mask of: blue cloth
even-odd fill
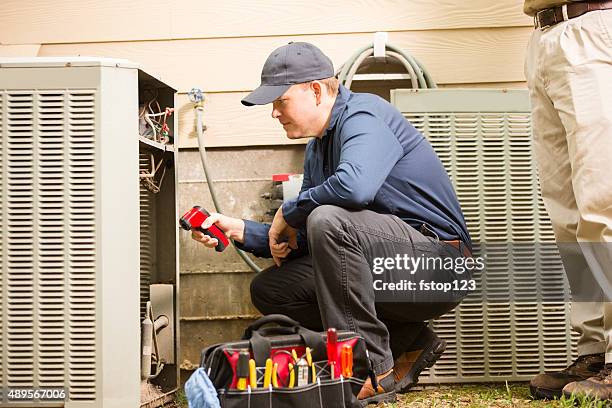
[[[185,384],[185,391],[189,406],[189,408],[220,408],[220,404],[216,390],[204,369],[205,368],[201,368],[196,369]]]
[[[291,251],[289,258],[301,256],[308,252],[305,230],[307,217],[316,207],[327,204],[356,209],[368,209],[379,213],[395,215],[419,231],[423,223],[443,240],[461,240],[471,248],[471,241],[459,203],[448,175],[432,147],[422,134],[393,106],[374,94],[354,93],[340,85],[339,93],[333,106],[329,125],[322,137],[311,140],[306,147],[304,167],[304,181],[298,197],[283,203],[283,214],[287,223],[300,231],[298,238],[298,251]],[[239,247],[260,257],[271,257],[268,242],[269,225],[246,220],[245,226],[244,243]]]

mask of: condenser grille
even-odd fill
[[[53,91],[0,91],[0,178],[2,185],[0,201],[0,250],[3,274],[0,284],[2,288],[1,352],[0,378],[3,387],[68,387],[70,400],[95,400],[96,297],[95,194],[95,118],[96,95],[94,90],[72,91]]]
[[[423,133],[434,148],[453,182],[474,243],[474,252],[487,256],[486,272],[475,276],[478,289],[453,311],[433,321],[434,329],[449,342],[447,350],[435,366],[421,375],[422,382],[456,382],[510,380],[527,380],[541,371],[565,367],[576,353],[575,339],[569,332],[567,286],[558,252],[554,244],[554,235],[539,193],[537,174],[531,148],[530,112],[527,91],[435,89],[431,90],[397,90],[392,93],[393,103],[417,129]]]
[[[32,374],[35,370],[35,342],[37,314],[35,308],[37,301],[37,284],[34,267],[37,257],[33,236],[33,227],[36,223],[34,208],[35,204],[34,189],[34,146],[35,98],[32,93],[10,93],[7,100],[7,124],[8,130],[6,141],[7,169],[6,173],[7,193],[3,205],[6,209],[7,224],[6,229],[7,273],[6,277],[8,291],[7,308],[7,343],[6,358],[8,362],[7,378],[9,387],[34,387]]]
[[[96,290],[95,200],[95,94],[91,92],[73,92],[68,95],[68,129],[69,219],[69,255],[70,313],[69,374],[70,398],[74,400],[95,400],[95,381],[96,333],[95,308]]]
[[[142,181],[139,186],[140,229],[140,313],[141,319],[144,319],[146,312],[146,304],[150,299],[150,291],[151,277],[153,273],[154,245],[154,240],[153,225],[155,205],[155,195],[145,187]],[[139,154],[139,172],[141,175],[153,172],[151,166],[155,164],[151,162],[151,152],[143,148]]]

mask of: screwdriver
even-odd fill
[[[279,387],[278,380],[278,363],[274,363],[273,366],[272,373],[272,377],[271,382],[272,380],[272,386],[277,388]]]
[[[353,356],[352,347],[348,344],[343,344],[341,351],[341,370],[343,378],[349,378],[353,376],[352,368],[353,366]]]
[[[255,360],[251,359],[249,361],[249,375],[250,385],[252,389],[258,388],[257,387],[257,378],[256,365]]]
[[[312,383],[316,383],[316,373],[315,364],[313,363],[311,351],[310,347],[306,347],[305,351],[306,355],[306,359],[308,364],[311,368],[312,374]]]
[[[264,380],[263,387],[265,388],[269,388],[271,381],[272,374],[273,368],[273,364],[272,359],[268,358],[266,361],[264,376]]]
[[[337,332],[335,328],[329,328],[327,331],[327,348],[328,364],[330,369],[330,373],[331,379],[335,379],[335,368],[337,357]]]
[[[291,363],[288,364],[289,375],[289,379],[288,388],[293,388],[295,383],[295,378],[294,365]]]
[[[248,351],[243,350],[239,352],[236,372],[237,378],[237,390],[246,390],[247,382],[247,377],[249,374],[249,358],[250,356]]]

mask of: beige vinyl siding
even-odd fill
[[[270,222],[266,212],[272,204],[261,196],[271,191],[271,174],[302,171],[304,141],[288,141],[278,123],[270,118],[270,106],[245,108],[239,101],[258,84],[261,66],[272,49],[292,41],[311,41],[328,53],[337,68],[359,48],[371,42],[375,31],[389,31],[389,42],[400,47],[423,63],[439,85],[445,87],[524,87],[523,62],[526,44],[531,31],[531,19],[522,14],[522,0],[307,0],[219,0],[1,0],[0,27],[0,56],[100,56],[130,59],[179,89],[177,108],[180,148],[197,147],[194,109],[186,94],[193,87],[201,87],[207,95],[204,114],[206,143],[209,148],[208,163],[224,213],[231,216]],[[181,360],[183,368],[196,367],[202,346],[238,338],[258,311],[249,302],[248,286],[253,275],[232,250],[220,254],[204,250],[186,234],[180,234],[181,292]],[[184,209],[196,204],[213,209],[197,150],[183,149],[178,163],[179,185],[179,208]],[[370,83],[369,91],[382,94],[387,83]],[[261,266],[269,265],[271,261],[256,259]],[[356,82],[355,87],[363,91],[364,82]]]
[[[27,44],[9,45],[5,45],[0,43],[0,57],[28,57],[37,56],[41,46],[40,44]],[[0,33],[1,36],[1,30]]]
[[[85,1],[68,0],[60,1],[4,1],[5,12],[0,17],[0,24],[3,28],[0,49],[1,56],[51,56],[80,55],[125,58],[137,62],[179,89],[179,146],[195,148],[194,114],[185,92],[194,87],[201,87],[208,95],[206,114],[207,130],[206,140],[208,147],[289,144],[304,142],[286,140],[279,126],[270,118],[268,107],[244,108],[239,100],[258,84],[260,68],[271,50],[290,41],[310,41],[322,48],[338,68],[356,50],[372,41],[374,31],[389,31],[389,42],[411,53],[426,67],[438,84],[475,86],[522,82],[525,44],[531,31],[531,20],[522,13],[520,1],[505,0],[497,2],[487,0],[434,2],[424,0],[406,1],[365,1],[357,3],[346,0],[333,2],[277,1],[243,2],[178,1],[174,3],[155,1]]]
[[[254,106],[246,109],[239,101],[249,92],[228,92],[224,93],[209,93],[206,100],[204,121],[207,129],[205,133],[207,147],[235,147],[247,145],[281,145],[302,144],[306,143],[307,139],[291,140],[286,138],[279,123],[271,118],[271,106]],[[195,111],[191,109],[187,94],[181,92],[178,96],[178,105],[183,107],[179,112],[179,123],[181,147],[197,147],[197,136],[195,130]],[[469,83],[439,84],[443,87],[470,87],[474,86],[492,88],[524,88],[526,83],[519,81],[517,82]],[[376,87],[367,90],[372,93],[378,93]]]
[[[522,14],[522,1],[458,0],[435,2],[430,0],[394,1],[386,0],[342,1],[242,1],[234,0],[219,2],[189,0],[179,1],[93,1],[5,0],[0,18],[0,42],[7,45],[0,46],[0,56],[12,54],[48,56],[80,55],[125,58],[138,63],[179,89],[179,146],[195,148],[194,113],[186,94],[189,89],[199,86],[207,95],[205,116],[207,125],[206,140],[208,147],[272,145],[304,143],[286,139],[280,127],[270,117],[269,107],[245,108],[240,103],[240,99],[259,84],[260,68],[271,50],[290,41],[309,41],[320,47],[338,67],[356,50],[372,41],[374,31],[389,31],[389,42],[416,56],[441,86],[474,86],[524,82],[523,63],[526,42],[532,30],[530,18]],[[41,44],[36,54],[35,44]]]
[[[358,34],[233,38],[106,43],[45,44],[40,48],[39,56],[55,56],[71,54],[126,58],[141,64],[149,70],[157,73],[181,91],[187,91],[197,85],[207,92],[248,91],[259,84],[261,67],[272,50],[291,41],[305,41],[314,43],[330,57],[337,68],[357,50],[373,41],[373,33]],[[523,79],[523,62],[527,39],[533,28],[528,27],[509,28],[408,31],[389,33],[389,42],[415,56],[427,69],[438,83],[466,83],[518,81]]]
[[[356,50],[372,41],[372,33],[359,34],[209,39],[106,43],[50,44],[41,46],[40,56],[55,56],[71,54],[126,58],[140,63],[180,90],[180,147],[196,147],[196,139],[193,128],[193,112],[184,93],[194,87],[200,87],[208,94],[209,106],[206,113],[209,130],[206,138],[208,146],[226,146],[284,144],[296,143],[284,138],[280,127],[269,117],[269,107],[245,108],[239,102],[252,88],[258,85],[261,66],[271,50],[290,41],[307,41],[315,43],[327,53],[338,68]],[[411,53],[420,60],[439,84],[471,84],[522,81],[525,44],[531,31],[530,27],[514,27],[510,28],[409,31],[389,33],[389,42]]]
[[[488,27],[530,26],[531,20],[522,13],[522,0],[448,0],[443,2],[428,0],[362,0],[357,2],[348,0],[327,1],[315,0],[266,0],[262,1],[228,0],[219,1],[203,0],[104,0],[3,0],[0,24],[3,44],[101,42],[201,38],[279,36],[294,34],[316,34],[445,29]]]

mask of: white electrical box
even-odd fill
[[[142,305],[148,300],[150,283],[173,284],[173,363],[178,359],[178,312],[176,304],[178,285],[178,250],[176,188],[176,153],[171,143],[159,143],[139,136],[139,109],[153,93],[161,106],[174,108],[175,90],[128,61],[86,57],[0,59],[0,262],[2,273],[0,280],[0,390],[59,388],[67,390],[67,397],[52,402],[33,400],[28,406],[105,407],[136,407],[141,404],[140,363],[140,336]],[[153,158],[164,166],[164,183],[156,194],[144,187],[139,176]],[[178,387],[178,366],[169,363],[156,380],[164,394]],[[25,406],[9,398],[6,392],[0,398],[1,406]],[[172,115],[167,125],[170,136],[176,134],[176,117]]]

